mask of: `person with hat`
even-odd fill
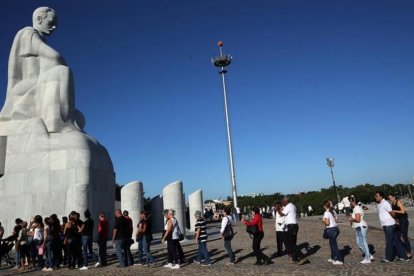
[[[201,265],[205,266],[209,266],[212,264],[211,263],[207,247],[207,239],[206,222],[202,215],[201,211],[197,210],[194,215],[196,219],[195,230],[195,240],[198,245],[198,254],[195,260],[194,261],[195,264],[201,264],[201,260],[204,259],[204,263]]]

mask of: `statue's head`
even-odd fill
[[[57,23],[57,19],[56,12],[52,9],[48,7],[38,7],[33,13],[33,27],[43,35],[50,35],[56,28]]]

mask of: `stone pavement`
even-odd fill
[[[355,235],[354,231],[345,220],[344,216],[340,215],[339,220],[340,234],[338,238],[339,247],[345,256],[345,263],[341,266],[335,266],[327,262],[330,252],[328,241],[322,238],[323,228],[320,215],[299,219],[299,227],[298,244],[310,262],[302,265],[294,264],[286,257],[273,258],[274,264],[266,266],[254,266],[255,258],[251,253],[251,240],[245,231],[245,227],[241,223],[235,227],[238,232],[232,242],[233,248],[240,262],[232,266],[225,265],[228,259],[223,245],[223,241],[217,238],[219,224],[209,224],[209,233],[212,233],[208,246],[213,263],[212,267],[204,267],[191,263],[197,252],[197,246],[191,241],[184,242],[183,247],[187,261],[178,271],[162,267],[166,259],[166,245],[158,243],[152,246],[152,252],[157,261],[156,267],[151,268],[140,266],[133,266],[125,268],[116,268],[117,263],[113,250],[110,250],[109,266],[100,268],[92,268],[87,271],[60,269],[49,273],[37,272],[27,272],[26,275],[133,275],[141,274],[146,275],[272,275],[378,275],[382,274],[393,275],[414,275],[414,259],[409,262],[398,261],[391,263],[380,263],[384,253],[384,235],[382,231],[372,228],[368,232],[368,241],[375,251],[375,261],[365,265],[359,263],[362,259],[362,254],[355,244]],[[262,242],[262,247],[266,255],[272,255],[275,251],[275,240],[274,221],[269,219],[264,222],[265,237]],[[0,270],[0,275],[17,275],[17,271],[2,268]]]

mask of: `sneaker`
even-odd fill
[[[367,264],[371,263],[371,260],[369,259],[365,259],[360,262],[362,264]]]
[[[204,267],[210,267],[211,265],[211,263],[206,264],[204,263],[201,265]]]
[[[386,259],[382,259],[381,262],[386,263],[390,263],[390,261]]]
[[[336,260],[331,264],[338,265],[343,265],[343,262]]]
[[[411,260],[409,258],[405,259],[403,258],[399,258],[401,262],[402,261],[408,262]]]
[[[54,270],[54,269],[50,267],[51,268],[48,268],[45,270],[49,272]]]
[[[45,267],[40,271],[47,271],[47,268]],[[18,270],[18,267],[17,268]]]
[[[371,261],[375,259],[376,258],[372,255],[371,254],[369,258]]]
[[[231,265],[229,266],[236,264],[233,262],[228,262],[224,264],[227,265]]]
[[[179,269],[180,267],[180,265],[178,264],[174,264],[176,265],[171,266],[171,269]]]
[[[79,269],[80,270],[88,270],[88,267],[86,266],[84,266]]]
[[[195,260],[194,259],[193,263],[198,265],[202,264],[201,263]]]
[[[98,261],[95,265],[95,268],[99,267],[101,265]]]
[[[166,268],[172,268],[173,266],[173,264],[171,263],[169,263],[163,266]]]
[[[329,263],[334,263],[332,262],[336,261],[330,258],[328,260]]]

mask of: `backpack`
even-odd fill
[[[233,230],[232,225],[229,218],[227,217],[228,220],[227,223],[223,232],[223,236],[224,240],[231,240],[234,236],[235,234]]]

